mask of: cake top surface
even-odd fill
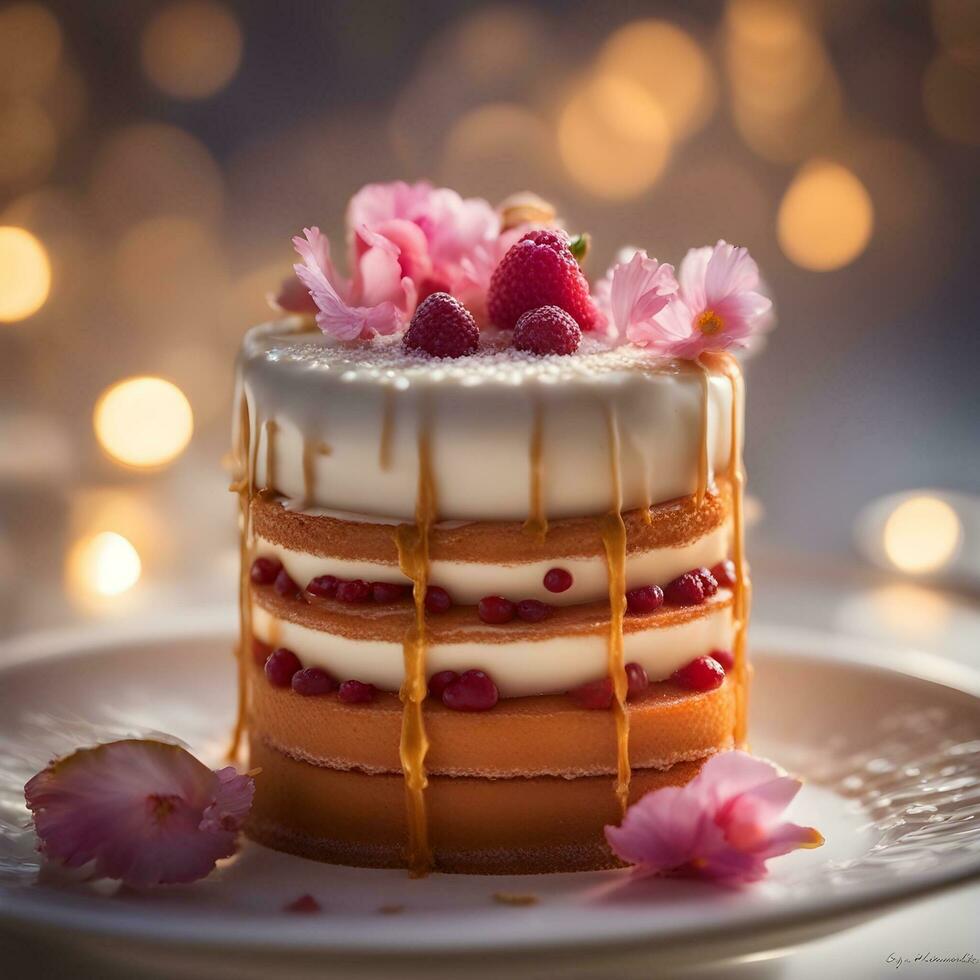
[[[405,348],[398,336],[376,337],[370,342],[342,342],[305,328],[303,321],[293,318],[260,325],[248,333],[244,346],[244,359],[275,365],[285,374],[294,372],[333,374],[346,383],[375,383],[400,389],[429,385],[472,387],[484,385],[518,386],[528,384],[555,385],[595,380],[625,374],[668,375],[682,373],[689,369],[683,360],[656,356],[633,344],[612,346],[603,338],[584,336],[575,355],[537,355],[516,349],[505,331],[484,330],[478,350],[456,358],[435,358],[423,352]]]

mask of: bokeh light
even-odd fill
[[[459,68],[478,84],[490,84],[502,78],[511,79],[527,72],[534,63],[544,28],[540,16],[533,11],[514,5],[493,5],[478,9],[462,21],[456,33],[454,49],[455,61]]]
[[[139,468],[158,467],[175,459],[187,447],[193,432],[193,414],[189,401],[177,386],[161,378],[144,376],[127,379],[114,384],[101,395],[94,410],[93,421],[95,432],[100,445],[115,460],[126,465]]]
[[[13,322],[25,319],[39,310],[48,298],[51,282],[51,270],[47,252],[39,240],[28,231],[20,227],[2,226],[0,230],[0,322]]]
[[[57,134],[49,116],[37,101],[24,97],[16,97],[0,103],[0,182],[10,182],[44,176],[50,169],[54,161],[57,141]]]
[[[592,77],[573,94],[562,110],[558,125],[558,142],[561,159],[568,173],[578,185],[597,197],[615,200],[636,197],[651,187],[661,175],[668,159],[671,141],[667,118],[661,105],[646,88],[621,75],[601,73]]]
[[[193,216],[197,221],[207,222],[216,220],[222,211],[223,181],[220,169],[207,148],[192,135],[176,127],[157,123],[140,123],[117,131],[105,142],[96,159],[91,185],[92,198],[104,223],[113,230],[120,230],[137,221],[164,213]]]
[[[61,58],[63,42],[61,29],[57,20],[45,5],[33,2],[9,4],[0,11],[0,93],[36,93],[42,91],[54,78]]]
[[[160,9],[146,26],[142,38],[142,64],[147,77],[162,91],[175,98],[192,100],[209,97],[223,88],[237,72],[241,61],[243,41],[241,30],[233,14],[224,6],[204,0],[182,0]]]
[[[898,505],[886,521],[883,533],[883,545],[888,560],[899,570],[913,574],[932,572],[946,566],[956,553],[962,537],[962,525],[956,512],[946,501],[930,496],[915,496]]]
[[[701,127],[709,118],[715,102],[715,82],[711,66],[697,41],[674,23],[653,19],[633,21],[614,32],[604,44],[597,63],[600,73],[622,77],[642,87],[658,103],[673,139],[683,138]],[[624,115],[633,107],[628,98],[623,103]]]
[[[66,558],[66,578],[69,591],[75,599],[87,600],[108,598],[120,595],[132,589],[140,578],[142,567],[141,559],[136,549],[128,539],[116,532],[105,531],[79,539],[71,548]]]
[[[871,237],[874,221],[873,207],[869,194],[859,179],[851,172],[837,163],[818,160],[806,165],[793,180],[780,203],[777,222],[778,239],[784,252],[797,266],[816,271],[833,270],[849,264],[863,252]]]

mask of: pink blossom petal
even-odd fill
[[[678,274],[681,295],[692,309],[703,309],[705,305],[705,279],[708,265],[714,250],[709,246],[702,247],[689,249],[681,263]]]
[[[783,811],[799,790],[799,782],[781,774],[774,765],[736,750],[711,756],[694,779],[682,787],[668,787],[647,794],[627,810],[620,827],[606,827],[606,837],[614,852],[641,874],[671,873],[697,876],[735,883],[756,881],[766,874],[766,859],[800,847],[818,846],[823,839],[813,830],[780,821]]]
[[[276,310],[289,313],[315,313],[317,309],[316,303],[306,286],[294,275],[283,280],[277,293],[268,295],[269,304]]]
[[[705,302],[708,306],[719,302],[730,294],[755,290],[759,282],[758,266],[745,248],[731,245],[721,239],[712,250],[703,275]]]
[[[620,333],[633,340],[635,333],[639,339],[644,337],[643,329],[668,303],[672,294],[676,293],[678,286],[673,267],[648,257],[645,251],[637,250],[628,262],[615,265],[611,271],[609,291],[609,305],[612,321]]]
[[[250,777],[238,775],[232,768],[215,773],[179,746],[156,741],[129,739],[80,750],[51,764],[25,784],[25,798],[32,813],[42,852],[50,859],[74,868],[91,865],[93,876],[118,879],[135,886],[193,881],[210,873],[217,860],[235,853],[239,830],[250,807],[254,787]]]

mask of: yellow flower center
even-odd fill
[[[696,317],[695,325],[700,332],[707,336],[712,336],[721,332],[725,326],[722,319],[713,309],[706,309]]]

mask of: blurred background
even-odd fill
[[[108,0],[86,3],[0,2],[0,623],[5,634],[92,619],[142,617],[231,600],[236,586],[235,509],[221,461],[228,445],[233,360],[244,329],[269,315],[265,298],[292,265],[290,236],[313,222],[339,235],[347,197],[368,180],[428,178],[492,200],[528,188],[555,202],[570,227],[593,233],[589,273],[598,277],[622,243],[677,263],[687,248],[724,238],[751,247],[777,304],[780,325],[749,369],[748,448],[758,606],[766,620],[895,638],[973,659],[960,628],[977,617],[980,451],[978,148],[980,144],[980,1],[889,2],[885,0],[738,0],[682,3],[256,2]]]

